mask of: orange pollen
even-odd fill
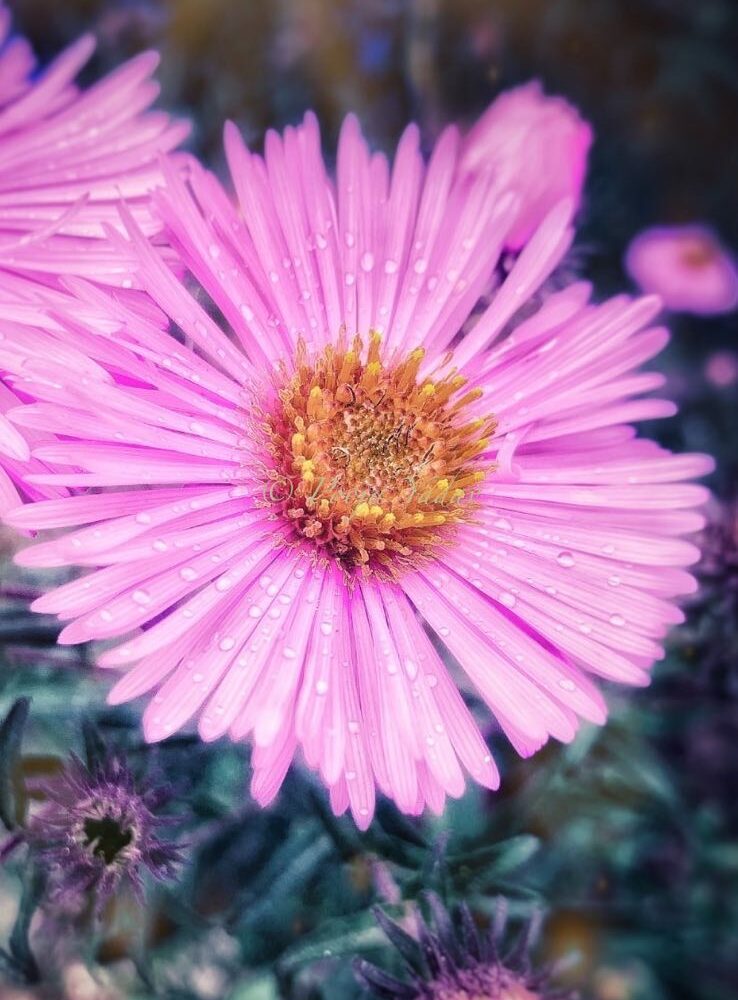
[[[359,570],[391,577],[431,553],[456,525],[468,519],[475,508],[474,491],[493,465],[482,458],[497,424],[493,417],[469,419],[464,410],[479,397],[474,393],[459,395],[466,381],[453,371],[436,380],[418,377],[424,353],[419,347],[397,361],[385,363],[381,356],[379,335],[372,334],[367,349],[357,336],[349,349],[343,342],[330,346],[315,360],[309,359],[305,345],[299,344],[293,372],[283,371],[284,381],[272,406],[266,408],[264,424],[271,460],[269,501],[290,522],[298,539],[309,539],[323,556],[334,558],[348,574]]]

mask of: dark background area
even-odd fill
[[[386,808],[363,839],[344,821],[333,821],[310,778],[293,774],[274,810],[263,814],[246,800],[244,748],[202,747],[185,735],[156,751],[157,765],[177,781],[188,810],[193,859],[180,882],[151,896],[144,921],[121,906],[75,953],[111,987],[93,997],[180,1000],[345,1000],[358,995],[347,962],[357,952],[391,963],[367,910],[381,884],[411,900],[424,885],[467,898],[483,919],[495,893],[510,896],[513,915],[543,904],[550,914],[542,951],[550,957],[580,952],[569,979],[595,1000],[734,1000],[738,993],[738,640],[736,384],[717,388],[705,375],[705,366],[716,351],[738,352],[738,325],[733,315],[712,319],[672,316],[673,341],[658,364],[666,370],[680,416],[650,431],[673,447],[709,451],[718,458],[712,526],[704,537],[703,594],[691,602],[688,624],[674,633],[667,658],[648,691],[612,691],[613,720],[602,732],[586,729],[572,747],[551,746],[529,762],[502,750],[504,790],[494,797],[472,790],[441,819],[410,824]],[[628,286],[621,262],[626,243],[646,225],[699,221],[715,226],[726,244],[738,249],[738,4],[733,0],[410,0],[130,0],[15,0],[14,19],[44,62],[84,31],[95,31],[100,47],[84,78],[88,82],[144,47],[162,50],[163,105],[195,120],[191,148],[220,170],[222,122],[232,117],[258,149],[265,129],[293,122],[309,107],[319,114],[329,158],[344,114],[356,110],[372,143],[389,152],[409,119],[420,121],[429,146],[445,122],[472,120],[500,90],[534,77],[578,106],[597,132],[574,260],[603,296]],[[80,717],[91,716],[105,736],[138,759],[155,752],[142,748],[135,709],[105,709],[105,686],[84,661],[53,659],[50,628],[25,613],[22,599],[0,600],[0,717],[18,694],[34,695],[28,754],[61,754],[78,745]],[[12,911],[21,874],[0,883],[0,910]],[[37,581],[16,573],[16,587],[33,589]],[[23,996],[58,996],[31,985]]]

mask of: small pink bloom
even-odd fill
[[[49,471],[27,475],[29,484],[73,491],[74,495],[20,506],[6,516],[14,527],[55,533],[19,555],[26,567],[84,566],[89,572],[41,597],[33,606],[65,621],[61,643],[120,640],[100,657],[100,666],[125,671],[108,697],[116,703],[151,694],[143,725],[147,740],[164,739],[195,717],[203,740],[229,737],[254,743],[252,793],[262,805],[274,798],[296,753],[322,776],[337,814],[349,808],[362,828],[370,822],[378,788],[407,813],[442,809],[446,795],[461,796],[467,775],[490,789],[499,786],[497,765],[461,692],[474,691],[521,754],[531,755],[551,737],[571,741],[582,719],[603,723],[607,708],[594,678],[644,686],[670,626],[684,619],[675,598],[695,588],[687,568],[700,554],[683,536],[701,528],[706,489],[689,481],[712,468],[705,455],[674,455],[635,432],[639,422],[673,414],[673,404],[653,394],[664,379],[641,368],[667,341],[654,297],[593,302],[586,282],[538,296],[573,241],[570,198],[549,211],[487,304],[479,304],[499,266],[517,205],[506,176],[460,169],[458,130],[448,128],[425,163],[415,125],[405,130],[393,162],[370,150],[353,115],[341,128],[335,178],[325,167],[317,121],[310,115],[282,136],[268,132],[263,157],[248,150],[234,125],[226,128],[225,146],[235,197],[194,161],[187,178],[169,167],[156,203],[180,262],[174,270],[124,211],[127,235],[112,234],[113,249],[133,255],[153,306],[80,280],[55,296],[53,310],[19,286],[15,344],[0,343],[0,359],[26,403],[5,412],[10,425],[62,438],[31,449]]]
[[[738,381],[738,356],[735,352],[725,350],[715,352],[709,356],[705,365],[705,376],[710,383],[720,388],[724,388],[734,384]]]
[[[646,230],[634,238],[626,252],[625,267],[634,280],[644,291],[660,295],[667,309],[706,315],[733,311],[738,305],[738,269],[735,259],[721,244],[714,232],[703,226],[690,225],[678,227],[659,227]]]
[[[545,96],[539,82],[532,82],[500,95],[469,132],[463,143],[461,165],[463,170],[474,172],[491,168],[501,183],[515,191],[520,199],[520,206],[505,243],[510,249],[517,250],[524,245],[549,211],[563,198],[571,198],[576,208],[579,204],[586,172],[588,152],[592,141],[592,128],[579,115],[575,108],[562,98]]]

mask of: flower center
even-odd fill
[[[430,553],[452,526],[465,520],[473,508],[474,489],[491,467],[480,459],[497,424],[492,417],[465,419],[465,408],[478,399],[481,391],[461,392],[466,380],[452,372],[435,381],[418,375],[424,352],[420,348],[389,364],[381,360],[379,335],[372,334],[366,353],[361,338],[355,338],[350,349],[344,344],[329,346],[315,362],[308,359],[305,345],[299,346],[293,373],[287,373],[274,405],[264,413],[272,464],[265,487],[265,499],[289,520],[300,540],[309,539],[323,555],[336,559],[347,573],[359,569],[391,576]]]
[[[687,239],[684,244],[682,249],[681,256],[682,261],[687,267],[695,269],[701,269],[713,263],[719,255],[719,251],[713,242],[706,237],[692,236]]]
[[[103,859],[106,865],[112,864],[120,853],[130,844],[133,838],[132,830],[123,826],[119,821],[110,814],[97,818],[89,818],[85,820],[83,825],[85,844],[91,850],[93,854]]]
[[[430,990],[431,1000],[540,1000],[539,994],[531,992],[522,982],[513,977],[502,968],[490,967],[489,969],[468,971],[464,969],[459,975],[463,982],[447,986],[445,985],[432,984]]]

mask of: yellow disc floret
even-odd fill
[[[383,362],[380,336],[372,333],[367,350],[358,336],[348,350],[345,344],[330,346],[316,359],[311,360],[304,345],[299,345],[294,370],[284,369],[276,397],[263,411],[269,455],[271,487],[268,502],[292,523],[295,541],[309,539],[323,557],[336,559],[348,574],[358,570],[392,577],[431,554],[454,526],[468,519],[474,508],[474,490],[492,466],[482,458],[497,423],[491,416],[464,421],[464,409],[480,398],[477,390],[458,395],[466,380],[454,372],[432,380],[418,376],[425,352],[419,347],[397,361]]]

